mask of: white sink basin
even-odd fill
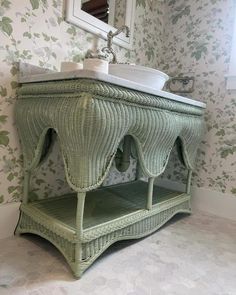
[[[152,88],[157,90],[161,90],[164,86],[165,82],[169,79],[168,75],[158,70],[142,66],[131,65],[127,64],[110,64],[109,67],[109,74],[112,75],[128,80],[135,82],[144,86]]]

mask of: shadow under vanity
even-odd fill
[[[65,257],[76,277],[80,276],[107,247],[119,240],[140,238],[153,232],[179,212],[190,213],[190,182],[198,145],[201,139],[205,104],[159,90],[154,90],[114,76],[82,70],[68,73],[56,73],[31,76],[21,78],[16,109],[16,120],[24,156],[24,193],[17,233],[34,233],[48,240],[56,246]],[[58,136],[68,184],[76,193],[37,201],[29,202],[30,180],[32,172],[40,165],[46,135],[52,128]],[[177,140],[180,144],[180,156],[188,172],[186,192],[179,192],[156,186],[153,181],[165,170],[171,150]],[[105,187],[101,186],[108,173],[112,163],[116,159],[118,168],[125,170],[128,166],[121,161],[129,159],[131,146],[138,163],[136,181]],[[122,150],[118,148],[124,137],[126,146]],[[148,183],[140,179],[141,174],[148,178]]]

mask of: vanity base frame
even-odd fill
[[[142,191],[148,184],[141,181],[97,189],[91,193],[87,193],[86,199],[93,199],[92,202],[85,203],[84,227],[83,234],[78,237],[76,226],[76,208],[73,212],[74,218],[65,217],[71,208],[64,208],[64,199],[69,205],[76,201],[76,195],[72,194],[59,197],[52,199],[42,200],[26,204],[21,206],[21,216],[16,230],[17,234],[28,233],[36,234],[46,239],[56,246],[66,259],[75,275],[78,279],[86,269],[111,245],[117,241],[131,239],[137,239],[151,234],[163,225],[177,213],[191,213],[190,199],[190,195],[186,193],[176,192],[154,186],[154,195],[152,211],[140,207],[145,204],[145,196],[142,195]],[[92,217],[87,209],[95,204],[98,199],[98,207],[104,193],[111,196],[111,203],[116,203],[116,210],[111,210],[110,219],[106,217],[105,223],[101,221],[105,215],[106,207],[103,216],[102,207],[97,211],[102,218]],[[112,212],[118,212],[119,206],[122,213],[122,206],[127,203],[127,195],[130,205],[129,212],[124,212],[118,217],[114,216]],[[137,187],[141,187],[140,192],[135,196],[137,192]],[[124,199],[123,201],[120,192],[124,191]],[[61,216],[60,220],[55,217],[55,211],[57,216]],[[160,197],[156,194],[160,192]],[[64,213],[65,218],[61,217]],[[132,199],[133,205],[131,204]]]

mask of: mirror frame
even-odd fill
[[[107,34],[110,30],[114,32],[117,29],[106,23],[102,21],[81,10],[81,0],[67,0],[66,5],[66,21],[80,27],[85,30],[95,34],[104,39],[107,39]],[[134,28],[134,24],[136,4],[136,0],[127,0],[126,5],[126,10],[125,23],[130,29],[130,37],[127,38],[124,33],[119,34],[118,36],[113,39],[114,43],[123,47],[127,49],[132,49],[133,38]]]

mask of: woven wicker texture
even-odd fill
[[[135,142],[141,167],[145,176],[150,177],[156,177],[164,171],[170,153],[177,138],[181,139],[183,150],[183,158],[188,169],[193,169],[195,156],[202,132],[202,121],[203,109],[163,98],[154,96],[105,83],[83,79],[78,79],[61,82],[33,83],[23,85],[18,92],[19,100],[16,107],[16,118],[23,149],[26,170],[30,170],[37,166],[39,162],[47,129],[53,128],[57,133],[63,156],[68,183],[75,191],[80,192],[88,191],[97,187],[102,183],[107,174],[120,142],[125,135],[130,134]]]
[[[85,202],[83,228],[85,230],[110,221],[113,221],[118,218],[137,212],[137,210],[145,210],[147,189],[147,182],[138,181],[138,182],[119,185],[109,188],[103,188],[87,193]],[[76,212],[77,198],[76,194],[69,194],[69,195],[37,201],[27,205],[26,207],[51,217],[62,223],[66,226],[74,230],[76,227]],[[154,186],[153,204],[161,203],[181,194],[167,189]]]

